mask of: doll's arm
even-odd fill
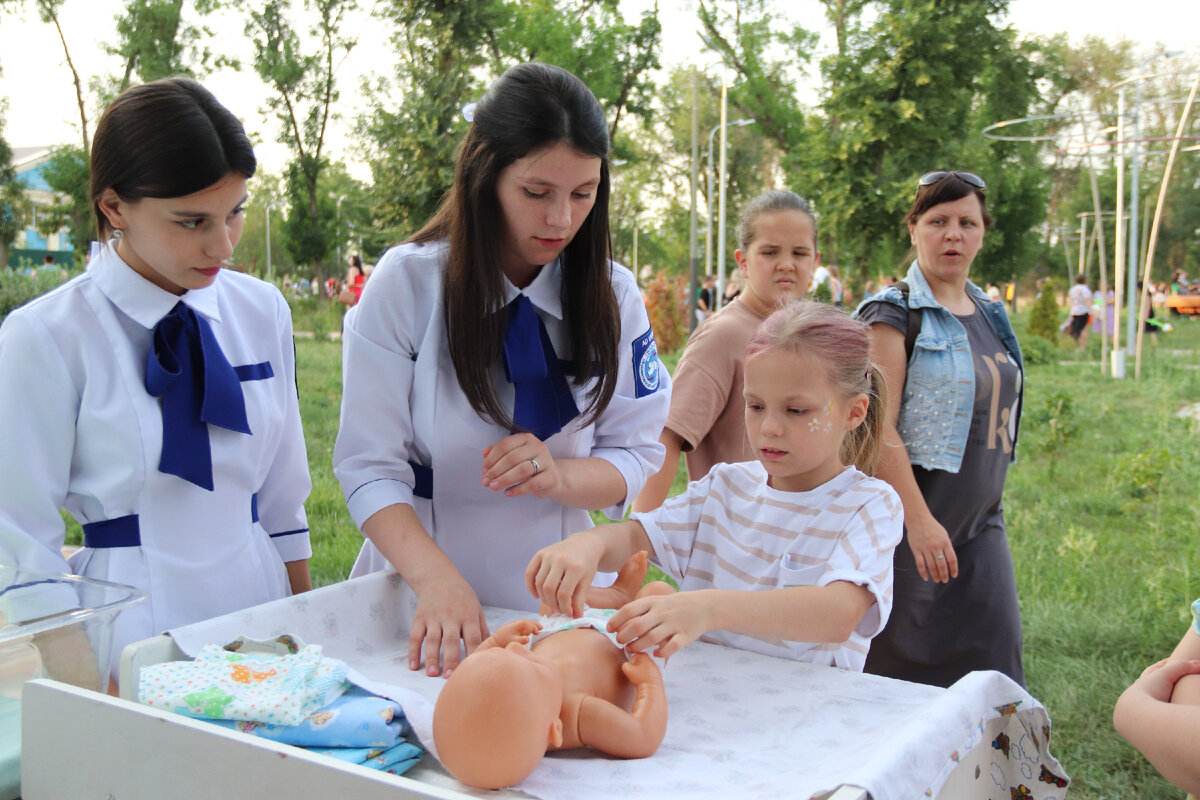
[[[521,619],[505,624],[492,635],[480,643],[474,652],[494,647],[505,647],[509,644],[516,642],[522,644],[528,644],[530,635],[540,632],[541,626],[535,619]]]
[[[647,655],[639,653],[621,667],[623,672],[636,689],[635,701],[630,712],[597,697],[587,697],[579,708],[578,733],[582,742],[604,753],[623,758],[643,758],[653,754],[661,743],[666,731],[668,707],[661,674],[658,668]]]

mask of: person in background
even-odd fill
[[[114,623],[112,677],[124,646],[170,629],[311,589],[308,562],[311,552],[304,502],[311,488],[297,396],[292,324],[288,305],[275,286],[225,267],[242,235],[247,181],[256,171],[255,155],[241,123],[203,87],[191,79],[169,78],[130,88],[115,99],[99,120],[91,150],[91,195],[101,240],[108,239],[85,273],[11,313],[0,330],[0,436],[10,468],[0,486],[0,563],[131,585],[146,594],[148,602],[123,611]],[[84,546],[67,560],[61,555],[66,530],[60,508],[69,512],[83,527]]]
[[[969,272],[990,224],[983,178],[968,172],[934,171],[920,178],[914,202],[905,218],[917,256],[904,279],[909,287],[907,300],[895,286],[873,297],[854,312],[871,326],[874,356],[894,389],[887,413],[885,441],[878,474],[895,488],[904,503],[905,542],[895,550],[895,605],[886,629],[873,640],[865,671],[910,681],[948,686],[972,670],[996,669],[1023,685],[1022,631],[1012,559],[1007,540],[1002,500],[1007,470],[1015,451],[1023,385],[1022,355],[1004,309],[969,280]],[[906,331],[914,314],[920,326],[910,354],[906,350]]]
[[[742,277],[740,272],[736,271],[730,274],[726,283],[724,293],[724,305],[727,305],[735,299],[741,294],[743,283]]]
[[[696,318],[697,324],[704,322],[714,311],[715,307],[716,293],[716,276],[711,274],[705,277],[702,285],[698,292],[697,301]]]
[[[1076,341],[1077,349],[1081,350],[1086,347],[1088,332],[1088,324],[1091,318],[1093,295],[1087,284],[1086,276],[1081,273],[1076,276],[1074,283],[1068,292],[1067,299],[1070,314],[1069,333]]]
[[[360,300],[366,280],[362,259],[358,254],[351,254],[348,258],[347,272],[339,298],[340,302],[349,307],[356,306]]]
[[[632,506],[637,511],[648,511],[659,506],[667,496],[678,470],[680,454],[685,452],[689,481],[706,476],[715,463],[749,461],[755,458],[746,434],[743,389],[745,347],[758,326],[774,311],[807,292],[820,257],[817,242],[817,223],[809,203],[794,193],[778,189],[758,196],[745,205],[737,231],[739,247],[734,256],[745,282],[742,293],[691,335],[675,370],[670,413],[659,437],[667,453],[661,469],[650,479]]]
[[[477,104],[456,161],[452,186],[434,217],[407,242],[392,248],[381,258],[344,329],[344,398],[333,462],[352,516],[366,538],[352,575],[394,567],[418,598],[409,639],[408,666],[447,676],[488,634],[482,604],[531,611],[537,607],[513,580],[536,551],[592,524],[589,509],[620,520],[644,483],[661,465],[663,449],[657,441],[670,401],[670,378],[661,367],[649,320],[632,272],[609,260],[610,144],[607,119],[595,96],[577,77],[557,67],[530,62],[507,69]]]
[[[828,268],[828,275],[827,280],[829,285],[831,297],[831,302],[838,307],[844,307],[845,289],[838,267],[831,264]]]

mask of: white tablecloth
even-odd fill
[[[1049,780],[1065,773],[1048,750],[1050,721],[1042,705],[1000,672],[976,672],[945,689],[800,663],[698,642],[672,657],[664,675],[670,710],[667,735],[654,757],[620,761],[586,750],[552,753],[518,789],[544,800],[605,800],[625,796],[695,798],[764,797],[811,797],[847,784],[866,788],[875,800],[934,797],[964,754],[980,747],[990,754],[981,781],[997,797],[1062,799],[1067,791]],[[194,655],[207,642],[225,643],[241,635],[262,639],[288,632],[350,664],[355,681],[401,702],[422,744],[432,750],[431,723],[433,704],[444,680],[407,670],[407,635],[416,598],[394,573],[378,573],[171,631],[182,651]],[[487,617],[492,630],[524,613],[488,608]]]

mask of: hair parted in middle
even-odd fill
[[[504,282],[498,256],[504,236],[504,216],[497,192],[498,175],[507,166],[530,154],[563,142],[582,155],[601,158],[600,177],[593,208],[560,256],[563,278],[562,298],[571,351],[560,355],[577,386],[596,378],[581,414],[587,424],[599,417],[613,396],[617,379],[620,315],[611,280],[608,208],[610,190],[608,125],[601,105],[583,82],[565,69],[542,63],[524,63],[509,68],[476,104],[470,127],[458,151],[452,185],[437,212],[409,241],[420,243],[448,240],[449,248],[443,278],[443,302],[450,353],[460,385],[475,412],[505,427],[513,428],[511,414],[501,404],[493,381],[494,367],[501,356],[506,317]]]
[[[885,375],[870,359],[869,326],[830,304],[817,301],[796,300],[770,315],[758,328],[747,346],[746,361],[764,353],[787,352],[810,357],[822,363],[829,382],[844,399],[863,394],[869,399],[867,413],[862,423],[844,435],[840,454],[843,465],[853,464],[864,473],[873,476],[882,444],[884,417],[888,393]]]
[[[216,184],[232,172],[251,178],[255,173],[257,164],[252,145],[241,122],[200,83],[186,77],[169,77],[125,89],[106,109],[97,125],[90,153],[90,194],[100,239],[105,239],[114,231],[98,200],[109,187],[125,202],[135,203],[144,198],[173,198],[187,196]]]
[[[797,211],[808,217],[812,228],[813,240],[813,249],[817,250],[818,223],[810,203],[799,195],[789,190],[776,189],[763,192],[747,202],[743,208],[736,231],[736,239],[741,250],[747,250],[757,234],[757,222],[763,215],[774,212],[792,210]]]

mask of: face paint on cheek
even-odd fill
[[[824,433],[828,433],[832,432],[833,427],[832,422],[828,421],[825,424],[823,429]]]
[[[824,415],[828,416],[832,415],[834,404],[831,399],[827,404],[824,410]]]
[[[817,432],[820,428],[820,422],[816,419],[811,419],[808,423],[808,428],[810,432]]]

